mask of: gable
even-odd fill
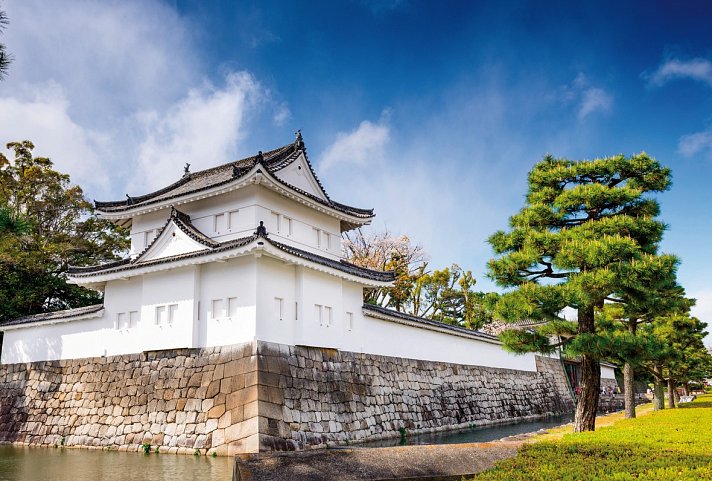
[[[149,247],[141,254],[137,260],[138,263],[157,259],[180,255],[205,250],[209,248],[190,237],[178,227],[174,221],[171,221]]]
[[[314,176],[310,167],[307,162],[303,151],[298,158],[282,169],[273,173],[276,177],[285,182],[325,201],[328,201],[328,199]]]

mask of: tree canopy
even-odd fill
[[[660,213],[658,203],[648,194],[667,190],[670,185],[670,170],[643,153],[628,157],[622,155],[592,160],[576,161],[548,156],[534,166],[529,175],[525,208],[510,218],[510,230],[495,232],[489,239],[496,255],[488,264],[489,275],[502,287],[512,288],[497,301],[496,313],[506,320],[528,319],[542,321],[541,325],[532,331],[506,331],[503,340],[507,348],[517,352],[537,351],[549,352],[562,344],[569,355],[581,358],[582,394],[577,403],[575,431],[594,430],[600,385],[600,361],[610,354],[610,338],[604,335],[606,326],[597,321],[596,311],[629,280],[630,272],[637,269],[647,271],[656,265],[657,247],[666,226],[655,217]],[[566,320],[561,313],[568,307],[577,311],[576,321]]]
[[[490,320],[490,311],[487,302],[493,294],[487,294],[473,290],[477,280],[470,271],[466,271],[456,264],[437,270],[430,270],[427,254],[421,246],[412,245],[408,236],[394,237],[388,230],[367,236],[358,230],[353,234],[346,233],[342,244],[345,257],[351,262],[360,266],[380,270],[394,270],[396,278],[393,287],[364,290],[364,302],[390,308],[416,316],[473,329],[477,329]]]
[[[0,80],[4,79],[7,73],[10,64],[12,60],[12,57],[3,43],[0,43]],[[5,29],[9,22],[6,13],[0,9],[0,35],[4,32],[4,28]]]
[[[91,265],[117,259],[129,246],[127,232],[111,223],[97,218],[92,205],[85,197],[81,187],[71,184],[69,175],[55,171],[49,158],[32,156],[34,145],[29,141],[7,143],[7,148],[15,152],[12,160],[0,153],[0,255],[0,321],[36,313],[84,306],[98,302],[101,298],[100,294],[66,282],[66,272],[70,265],[78,266]]]

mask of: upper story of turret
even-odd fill
[[[341,258],[340,240],[342,232],[370,223],[374,215],[372,210],[352,207],[332,200],[326,192],[309,161],[302,136],[298,131],[295,142],[270,151],[198,172],[190,172],[188,164],[180,179],[164,188],[142,196],[128,196],[124,201],[96,202],[96,208],[100,216],[130,229],[131,241],[130,258],[136,258],[149,248],[166,224],[174,210],[184,214],[194,229],[212,242],[220,244],[252,235],[262,221],[272,240],[336,260]]]

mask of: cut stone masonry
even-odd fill
[[[541,373],[469,366],[349,352],[327,349],[260,342],[213,348],[168,350],[99,358],[39,362],[0,366],[0,442],[72,446],[136,451],[145,443],[168,453],[229,455],[272,450],[295,450],[400,436],[401,429],[423,432],[557,414],[572,410],[571,396],[562,391],[560,376],[553,363],[541,362]]]

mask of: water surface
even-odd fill
[[[134,452],[101,451],[80,449],[33,447],[4,445],[0,447],[0,481],[193,481],[230,481],[232,477],[233,457],[212,457],[166,454],[146,454]]]
[[[388,447],[402,445],[471,443],[494,441],[509,436],[551,428],[573,421],[573,415],[554,416],[532,421],[525,421],[462,429],[453,431],[418,434],[409,432],[404,442],[398,438],[362,443],[354,445],[360,447]]]

